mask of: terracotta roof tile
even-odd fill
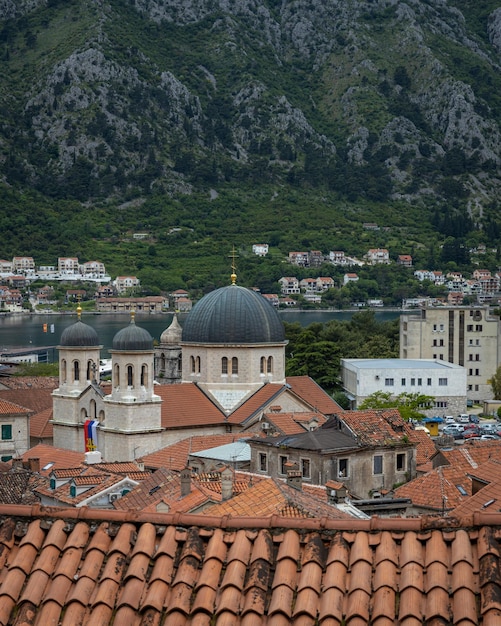
[[[216,447],[237,441],[242,438],[249,438],[249,433],[232,433],[234,434],[203,435],[189,437],[148,455],[142,458],[146,468],[154,469],[165,468],[179,471],[186,467],[189,454]]]
[[[286,382],[291,388],[294,393],[303,399],[315,410],[325,415],[339,414],[344,413],[343,409],[312,379],[308,376],[294,376],[286,378]]]
[[[0,402],[10,402],[20,406],[34,413],[38,413],[47,409],[52,408],[52,388],[45,388],[33,387],[28,390],[24,388],[4,390],[0,390]]]
[[[51,471],[60,468],[77,468],[83,463],[85,456],[83,452],[77,452],[55,447],[45,444],[38,444],[22,455],[23,462],[32,459],[39,459],[40,467],[40,474],[47,477]]]
[[[53,436],[53,426],[50,421],[53,416],[52,406],[48,408],[35,414],[30,417],[30,437],[33,439],[43,439],[52,440]]]
[[[269,383],[260,388],[248,399],[240,406],[236,410],[232,412],[228,418],[228,422],[232,424],[243,424],[252,417],[265,408],[270,405],[274,398],[278,396],[287,389],[284,385]]]
[[[226,417],[224,413],[218,409],[214,403],[193,383],[185,383],[177,385],[160,385],[155,387],[155,393],[162,398],[161,415],[162,428],[178,428],[181,423],[186,429],[191,426],[212,425],[224,424]]]
[[[501,514],[476,513],[465,528],[454,518],[344,520],[324,518],[250,518],[147,514],[130,512],[32,508],[15,505],[0,505],[0,555],[4,564],[0,572],[0,624],[61,624],[67,626],[164,624],[209,626],[213,623],[222,624],[318,626],[409,624],[498,624],[501,613],[501,577],[497,566],[501,550]]]

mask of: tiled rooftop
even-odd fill
[[[325,490],[321,493],[325,499],[323,502],[317,497],[303,491],[294,488],[277,479],[267,478],[250,487],[243,492],[224,502],[205,509],[204,514],[219,516],[241,516],[264,517],[275,515],[286,517],[308,518],[325,516],[330,518],[347,519],[351,517],[327,503]]]
[[[241,438],[248,438],[253,435],[248,433],[241,433],[210,435],[189,437],[148,455],[145,455],[142,459],[146,468],[157,469],[161,467],[181,471],[187,464],[188,456],[191,453],[213,448],[237,441]]]
[[[466,529],[449,520],[401,519],[342,520],[338,519],[263,518],[219,517],[63,509],[0,505],[0,625],[116,626],[120,625],[197,626],[347,626],[380,625],[418,626],[422,625],[499,626],[501,618],[501,578],[498,565],[501,543],[501,514],[477,514]]]
[[[40,440],[52,440],[53,436],[53,426],[50,421],[53,416],[53,409],[51,407],[35,414],[30,417],[30,438]]]
[[[325,415],[340,414],[344,412],[342,408],[312,379],[308,376],[293,376],[285,378],[287,383],[295,394],[302,398],[315,410]]]

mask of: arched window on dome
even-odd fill
[[[190,365],[191,373],[196,373],[195,366],[195,360],[194,356],[191,356],[190,359]]]
[[[238,359],[237,357],[233,357],[232,360],[232,375],[238,375]]]
[[[89,411],[90,419],[96,420],[96,403],[94,399],[93,398],[90,402],[90,409]]]
[[[201,361],[199,356],[197,356],[196,359],[196,373],[198,373],[199,374],[201,370]]]
[[[266,359],[265,357],[261,357],[260,362],[260,372],[261,374],[265,374],[266,372]]]
[[[228,358],[226,357],[222,357],[221,364],[221,371],[222,375],[227,375],[228,373]]]
[[[62,382],[66,384],[67,378],[67,363],[66,359],[62,359],[61,362],[61,368],[60,377]]]
[[[178,357],[177,362],[177,368],[179,374],[182,370],[182,357],[181,353]]]
[[[76,382],[80,380],[80,362],[78,361],[74,361],[73,366],[73,376],[74,382]]]
[[[146,386],[148,385],[148,368],[146,364],[141,365],[141,386],[145,387]]]
[[[134,385],[133,367],[132,365],[128,365],[127,368],[127,386],[132,388]]]
[[[116,363],[113,368],[113,386],[117,389],[120,385],[120,366]]]
[[[271,356],[268,357],[267,366],[267,373],[270,374],[273,372],[273,357]]]

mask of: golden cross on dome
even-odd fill
[[[237,275],[236,274],[236,256],[235,246],[233,245],[231,257],[232,261],[231,267],[232,269],[231,280],[231,284],[234,285],[236,284]]]

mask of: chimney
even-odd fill
[[[191,470],[189,467],[185,467],[180,473],[181,483],[181,497],[187,496],[191,491]]]
[[[295,463],[287,463],[287,485],[291,487],[300,491],[302,490],[302,475],[297,464]]]
[[[222,500],[225,501],[231,499],[233,496],[233,473],[229,467],[225,467],[221,472],[221,488]]]
[[[333,504],[339,503],[344,501],[348,494],[348,492],[344,484],[340,482],[334,481],[327,481],[326,485],[327,497],[328,503]]]
[[[34,473],[39,473],[40,471],[40,459],[38,458],[29,458],[28,460],[29,466],[29,470]]]
[[[14,471],[18,471],[24,469],[23,460],[23,459],[19,457],[17,458],[13,458],[12,461],[12,468]]]
[[[136,459],[135,462],[138,467],[138,470],[142,472],[145,470],[145,466],[144,461],[141,457],[140,459]]]

